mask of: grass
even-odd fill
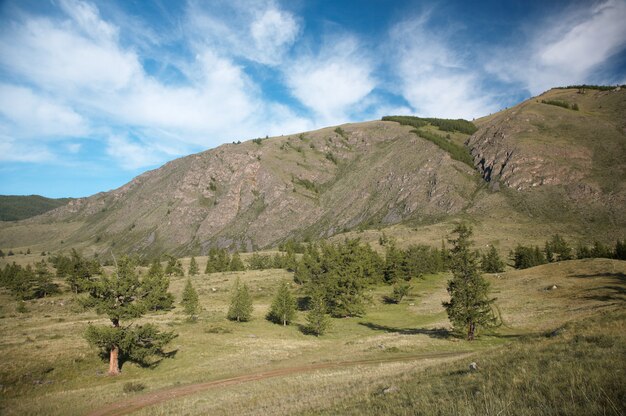
[[[535,398],[544,398],[549,406],[559,405],[557,399],[544,390],[549,381],[564,376],[562,384],[551,383],[574,395],[580,408],[601,409],[585,401],[583,392],[603,407],[598,384],[617,405],[624,400],[613,388],[619,379],[600,380],[598,374],[622,362],[615,357],[623,356],[623,315],[614,315],[623,308],[626,262],[607,260],[587,260],[558,263],[489,277],[506,325],[472,344],[452,338],[441,302],[446,296],[446,275],[429,275],[413,282],[412,292],[399,304],[385,304],[382,298],[390,292],[390,286],[375,286],[369,293],[372,300],[363,318],[334,319],[331,331],[320,338],[303,335],[298,326],[304,323],[304,312],[299,312],[294,326],[282,327],[264,319],[279,281],[292,277],[283,269],[192,276],[202,307],[197,323],[188,323],[179,307],[171,312],[148,315],[143,319],[180,334],[170,347],[178,353],[152,370],[125,363],[121,377],[105,377],[107,367],[81,337],[88,322],[104,321],[100,316],[81,310],[71,294],[28,302],[28,313],[16,313],[18,303],[1,293],[0,352],[9,359],[0,362],[0,383],[3,387],[1,414],[80,414],[119,400],[121,393],[128,389],[128,398],[177,386],[318,363],[402,357],[422,353],[474,351],[471,359],[480,365],[478,374],[465,372],[470,357],[455,361],[454,357],[413,360],[377,365],[360,365],[284,375],[280,377],[207,390],[141,410],[138,414],[241,414],[344,413],[350,408],[370,414],[410,412],[408,397],[437,407],[439,399],[459,407],[443,407],[448,411],[463,409],[484,413],[486,396],[489,413],[502,410],[505,402],[517,400],[506,380],[517,380]],[[240,324],[225,320],[233,280],[238,276],[249,285],[254,299],[253,321]],[[531,377],[542,368],[550,372],[544,387],[533,387]],[[564,363],[572,363],[572,356],[587,360],[580,369],[566,367],[556,358],[566,354]],[[179,300],[186,278],[172,278],[171,290]],[[548,339],[543,335],[564,326],[564,335]],[[392,395],[380,395],[382,389],[394,385],[400,389]],[[480,391],[482,402],[473,407],[473,391]],[[143,392],[135,391],[126,386],[144,386]],[[559,288],[554,291],[543,290],[554,283]],[[197,257],[201,271],[206,259]],[[504,366],[509,357],[515,365]],[[520,374],[522,366],[530,375]]]
[[[623,388],[626,382],[626,365],[623,360],[616,362],[615,357],[623,357],[626,352],[626,337],[623,326],[626,316],[622,313],[613,313],[566,326],[557,336],[541,335],[522,339],[504,349],[494,350],[472,357],[478,365],[478,371],[470,371],[467,364],[468,360],[446,364],[420,372],[419,377],[409,371],[400,377],[385,378],[362,395],[341,400],[331,405],[305,411],[301,414],[400,415],[412,414],[427,415],[456,414],[473,415],[570,415],[594,414],[619,415],[626,413],[626,393]],[[382,393],[392,385],[394,392],[388,394]]]

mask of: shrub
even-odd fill
[[[128,382],[123,385],[123,392],[126,394],[143,391],[146,387],[146,385],[142,383],[138,382]]]

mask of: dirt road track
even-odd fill
[[[166,388],[149,393],[116,402],[91,412],[88,416],[114,416],[125,415],[142,409],[149,406],[165,402],[174,399],[195,394],[211,388],[229,386],[260,380],[308,372],[318,370],[375,364],[453,357],[471,354],[467,352],[442,352],[380,359],[315,363],[308,365],[276,369],[206,382]]]

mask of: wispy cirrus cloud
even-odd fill
[[[590,4],[585,7],[578,7],[567,10],[556,18],[552,16],[535,25],[528,31],[527,36],[517,44],[499,48],[486,66],[487,70],[495,74],[505,81],[520,82],[531,94],[536,95],[552,87],[594,82],[608,84],[623,81],[623,77],[598,79],[596,72],[599,66],[606,64],[612,56],[626,48],[626,2],[619,0],[609,0]]]
[[[394,45],[394,50],[390,55],[390,61],[394,63],[393,71],[398,80],[397,92],[407,100],[417,115],[456,118],[473,118],[487,114],[498,108],[496,101],[482,86],[482,67],[468,60],[465,52],[454,46],[453,41],[444,34],[438,34],[427,26],[431,17],[429,13],[424,13],[418,17],[401,22],[392,27],[389,37],[389,43]]]
[[[204,3],[193,0],[187,4],[187,16],[193,36],[193,42],[198,48],[210,47],[215,49],[224,55],[234,56],[272,66],[280,64],[298,37],[301,31],[301,26],[297,18],[291,13],[283,9],[273,0],[252,2],[240,0],[219,0],[213,3],[210,8]]]
[[[230,57],[221,55],[207,44],[190,42],[193,55],[181,64],[179,71],[185,75],[184,82],[168,83],[146,72],[138,51],[124,46],[117,26],[104,20],[93,4],[77,0],[64,0],[61,4],[65,15],[56,18],[24,15],[0,31],[0,53],[3,57],[1,64],[4,70],[15,75],[21,84],[2,84],[4,95],[0,99],[0,112],[9,122],[3,124],[2,129],[8,136],[36,140],[39,134],[75,136],[86,133],[88,124],[92,126],[92,132],[107,143],[108,155],[117,159],[125,169],[152,165],[181,154],[171,153],[154,146],[143,152],[147,156],[130,161],[120,152],[110,150],[114,143],[127,150],[137,150],[139,144],[119,139],[115,132],[130,129],[138,133],[158,130],[173,143],[181,143],[170,147],[189,152],[200,147],[211,147],[234,137],[245,138],[263,133],[270,134],[297,126],[304,128],[311,124],[280,104],[263,102],[258,87]],[[291,17],[270,4],[250,22],[250,34],[258,48],[252,51],[272,53],[291,42],[297,31],[297,26]],[[63,104],[56,103],[50,97],[63,97]],[[35,109],[35,120],[29,117],[29,109]],[[144,144],[149,141],[150,137],[143,137]],[[265,58],[252,54],[260,60]]]
[[[341,123],[349,120],[351,115],[361,101],[367,97],[378,83],[373,75],[373,68],[372,60],[364,51],[356,38],[344,35],[339,38],[334,37],[326,42],[317,53],[306,53],[295,58],[286,68],[284,75],[287,85],[292,93],[299,101],[312,110],[318,123],[323,124]]]

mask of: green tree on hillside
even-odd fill
[[[147,274],[142,281],[142,300],[147,310],[151,311],[164,310],[168,310],[173,308],[174,300],[174,296],[168,292],[170,282],[169,278],[165,275],[161,262],[156,258],[151,265]]]
[[[181,305],[183,306],[185,313],[188,317],[189,320],[195,320],[199,308],[198,297],[197,291],[196,291],[191,282],[190,278],[188,278],[182,294]]]
[[[199,269],[198,265],[194,256],[192,256],[190,262],[190,264],[188,270],[188,275],[190,276],[194,276],[199,274]]]
[[[306,332],[313,334],[317,336],[322,335],[330,328],[331,324],[330,317],[327,315],[326,302],[322,293],[314,293],[311,298],[309,311],[306,316],[307,325],[305,328]]]
[[[168,261],[165,270],[165,274],[168,276],[184,276],[184,272],[181,261],[172,256],[166,256],[168,257]]]
[[[238,252],[235,252],[232,256],[230,260],[229,269],[231,271],[244,271],[245,269],[245,265],[244,265]]]
[[[240,322],[250,321],[253,308],[252,301],[248,288],[246,284],[241,285],[239,277],[237,278],[233,286],[231,301],[227,316],[229,320]]]
[[[274,298],[268,315],[268,319],[276,323],[280,323],[284,326],[291,322],[295,316],[296,312],[296,304],[295,300],[289,291],[289,287],[286,281],[283,281],[280,286]]]
[[[571,246],[558,234],[554,234],[550,240],[545,243],[545,248],[544,253],[548,262],[569,260],[573,258]]]
[[[472,232],[471,228],[462,224],[456,227],[454,231],[459,237],[450,240],[453,246],[451,252],[450,267],[453,277],[449,280],[447,290],[450,296],[450,301],[442,303],[455,330],[459,332],[465,331],[468,340],[473,340],[479,327],[486,328],[496,326],[498,321],[492,309],[495,298],[488,297],[489,285],[479,272],[478,261],[478,254],[471,250],[471,243],[470,239]]]
[[[488,273],[500,273],[504,271],[504,263],[501,259],[495,247],[492,244],[487,254],[482,254],[481,267],[482,271]]]
[[[134,263],[128,258],[124,256],[120,261],[112,275],[108,276],[104,275],[92,283],[89,289],[89,297],[84,301],[84,305],[95,309],[96,313],[107,315],[111,322],[111,326],[89,324],[84,336],[88,342],[99,349],[102,356],[109,358],[109,375],[116,375],[120,374],[120,363],[127,360],[136,362],[143,365],[149,365],[152,357],[167,357],[163,349],[176,335],[172,332],[161,332],[152,324],[134,326],[130,325],[122,325],[123,321],[137,319],[145,313],[145,306],[141,300],[141,283],[136,272]]]
[[[401,281],[394,284],[393,287],[391,296],[389,296],[385,299],[389,302],[396,303],[396,304],[400,303],[405,296],[410,292],[411,286],[410,282]]]
[[[523,246],[519,244],[511,254],[514,262],[514,267],[517,269],[523,269],[532,267],[546,263],[546,259],[543,253],[538,246],[533,247],[531,246]]]

